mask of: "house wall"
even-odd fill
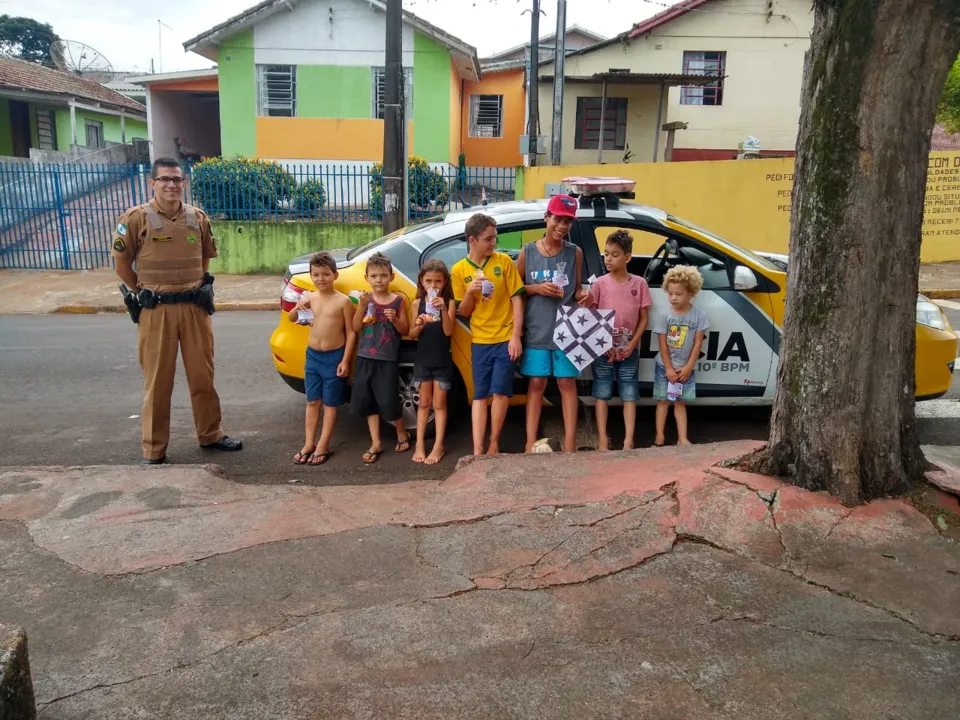
[[[191,148],[206,157],[214,156],[220,153],[221,148],[220,125],[215,116],[211,118],[211,111],[215,110],[215,104],[200,101],[193,92],[160,90],[150,87],[150,106],[151,136],[153,157],[179,157],[175,140],[178,136]]]
[[[373,119],[304,118],[257,117],[256,122],[256,157],[285,160],[294,163],[305,160],[346,161],[370,161],[383,162],[383,120]],[[408,132],[413,136],[415,126],[412,122],[408,124]]]
[[[630,162],[652,162],[657,126],[657,111],[660,92],[658,86],[623,85],[607,84],[607,98],[627,98],[626,144],[633,155]],[[585,150],[576,149],[576,130],[577,102],[579,97],[602,97],[603,89],[602,84],[567,83],[564,92],[562,131],[563,145],[561,159],[562,164],[586,164],[599,162],[597,148]],[[539,105],[541,133],[547,136],[549,146],[552,129],[553,85],[549,82],[541,82],[539,88]],[[621,163],[626,150],[606,149],[603,153],[603,163]],[[662,156],[665,133],[661,133],[658,155]],[[666,107],[664,107],[662,122],[666,122]]]
[[[684,51],[726,51],[726,71],[723,104],[719,106],[680,105],[680,87],[670,90],[664,122],[682,121],[689,124],[688,129],[676,132],[676,148],[734,149],[748,134],[758,137],[764,150],[793,150],[796,143],[805,52],[809,49],[809,36],[814,22],[810,0],[773,0],[770,13],[759,11],[757,0],[714,0],[701,11],[691,11],[644,36],[631,40],[625,49],[619,42],[590,53],[566,58],[567,76],[584,76],[617,68],[646,73],[682,73]],[[553,65],[543,67],[543,74],[553,74]]]
[[[255,55],[254,62],[259,64],[318,65],[376,67],[385,66],[386,15],[368,3],[355,0],[325,0],[321,2],[297,3],[292,11],[280,11],[257,24],[254,30]],[[414,66],[414,29],[404,23],[402,45],[404,66]]]
[[[449,152],[450,163],[458,166],[462,145],[462,114],[461,110],[463,99],[462,95],[464,83],[451,57],[450,64],[450,86],[449,109],[450,125],[449,140],[450,145]]]
[[[452,121],[451,112],[450,53],[442,46],[422,33],[416,32],[414,43],[415,52],[413,69],[415,126],[411,153],[432,162],[450,161],[451,127]]]
[[[467,165],[487,167],[514,167],[522,165],[523,159],[519,151],[520,136],[524,134],[525,100],[524,70],[518,69],[505,71],[485,73],[479,82],[465,82],[461,118],[461,142]],[[470,96],[483,94],[503,95],[503,136],[499,138],[470,138]]]
[[[382,159],[383,121],[375,118],[373,68],[384,66],[385,15],[367,3],[354,0],[327,0],[323,3],[298,3],[291,11],[283,10],[222,44],[219,52],[221,105],[222,151],[224,155],[238,154],[295,161],[362,162]],[[459,99],[453,83],[450,51],[406,24],[403,31],[403,64],[413,68],[413,100],[415,117],[409,151],[434,163],[456,162],[459,151]],[[296,64],[296,118],[257,117],[257,64]]]
[[[9,110],[9,101],[5,98],[0,98],[0,156],[12,156],[13,152],[12,133]]]
[[[221,150],[223,156],[243,155],[252,157],[256,152],[256,115],[257,111],[256,90],[256,77],[254,61],[254,30],[247,30],[225,40],[220,44],[218,52],[218,72],[220,100]]]
[[[77,110],[76,115],[77,147],[87,147],[85,121],[89,120],[102,123],[104,140],[108,142],[122,143],[120,116],[98,114],[92,112]],[[63,152],[69,151],[73,141],[69,109],[56,108],[55,115],[57,150]],[[125,128],[126,142],[131,143],[134,138],[148,139],[147,122],[133,118],[125,118]],[[32,123],[35,127],[35,109],[31,105]]]

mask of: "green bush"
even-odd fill
[[[445,208],[449,200],[449,190],[446,178],[441,172],[431,169],[427,161],[419,157],[411,156],[408,162],[408,174],[409,178],[408,199],[409,209],[411,216],[432,214]],[[370,169],[371,189],[370,208],[376,213],[381,213],[383,209],[383,163],[377,163]]]
[[[300,187],[292,174],[273,161],[236,156],[232,158],[206,158],[191,168],[191,189],[193,201],[214,218],[231,220],[256,219],[265,215],[285,214],[290,207],[299,212],[321,207],[325,202],[325,191],[320,181],[309,181]]]
[[[310,215],[315,213],[323,208],[326,201],[325,192],[325,188],[320,180],[311,179],[303,182],[294,189],[291,199],[291,207],[297,214],[304,215]]]

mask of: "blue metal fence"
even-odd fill
[[[77,164],[46,164],[0,161],[0,268],[83,269],[110,266],[112,235],[118,216],[130,207],[145,202],[151,195],[148,186],[149,168],[142,165]],[[284,165],[252,160],[217,160],[187,168],[186,201],[204,209],[214,220],[307,221],[346,223],[382,222],[382,173],[374,163],[329,164],[309,163]],[[408,182],[409,213],[411,221],[451,210],[514,199],[515,171],[510,168],[458,167],[410,163]]]

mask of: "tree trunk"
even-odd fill
[[[769,446],[756,458],[755,467],[811,490],[826,490],[850,505],[873,498],[906,492],[925,470],[915,424],[915,316],[924,196],[932,125],[947,70],[960,50],[960,0],[814,0],[815,20],[803,98],[793,196],[786,312]]]

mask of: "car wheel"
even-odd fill
[[[414,385],[414,364],[415,350],[402,350],[398,366],[399,374],[399,389],[402,411],[402,417],[405,428],[409,431],[416,432],[417,418],[420,402],[420,396],[418,388]],[[428,418],[428,432],[433,426],[435,413],[432,409]]]

